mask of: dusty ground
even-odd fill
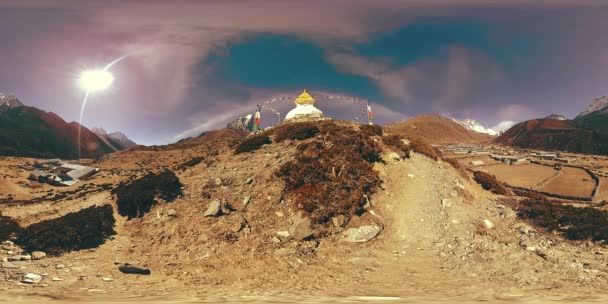
[[[292,204],[281,197],[282,183],[272,174],[275,167],[293,157],[295,143],[267,146],[255,153],[234,156],[229,153],[210,153],[202,147],[182,150],[148,151],[115,154],[99,162],[103,173],[87,182],[95,184],[114,183],[140,175],[142,171],[164,167],[171,168],[196,155],[207,154],[205,162],[191,168],[176,171],[185,188],[183,197],[171,203],[158,205],[145,217],[128,221],[117,214],[116,236],[97,249],[81,251],[35,261],[14,262],[23,268],[14,270],[0,269],[6,279],[0,283],[1,301],[9,303],[89,302],[149,302],[153,303],[244,302],[432,302],[460,303],[484,301],[497,302],[545,303],[554,301],[573,302],[603,302],[607,300],[608,250],[599,244],[567,242],[558,236],[528,229],[503,202],[504,198],[487,193],[445,163],[414,154],[411,159],[375,165],[384,181],[383,189],[372,197],[372,209],[359,222],[372,221],[383,224],[384,232],[368,243],[353,244],[342,241],[340,234],[311,241],[295,241],[281,238],[279,244],[273,241],[277,231],[287,230],[295,211]],[[14,216],[24,225],[54,217],[94,204],[115,203],[108,191],[87,194],[85,198],[38,203],[30,206],[5,205],[0,207],[4,214]],[[215,219],[202,216],[212,198],[230,202],[236,209],[229,214]],[[131,262],[153,269],[150,276],[125,275],[119,272],[115,263]],[[43,284],[34,286],[18,283],[20,272],[45,273]],[[246,207],[242,202],[246,195],[252,198]],[[170,208],[175,210],[177,216],[168,216]],[[249,176],[254,180],[251,184],[244,183]],[[2,249],[0,257],[9,255]],[[491,222],[490,229],[483,220]]]

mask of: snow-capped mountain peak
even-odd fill
[[[576,118],[579,118],[589,114],[593,112],[601,110],[607,107],[608,107],[608,96],[601,96],[603,97],[596,98],[584,111],[579,114]]]
[[[462,121],[454,120],[458,123],[467,129],[480,133],[489,134],[487,135],[496,136],[500,133],[492,129],[488,128],[486,128],[480,124],[480,123],[473,119],[466,119]]]

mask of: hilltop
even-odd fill
[[[54,113],[44,111],[34,107],[26,106],[13,96],[3,96],[0,100],[0,155],[45,158],[52,158],[75,159],[79,157],[78,148],[78,130],[80,126],[81,152],[81,158],[97,158],[109,153],[125,149],[129,142],[123,143],[121,136],[101,136],[75,122],[68,123]]]
[[[411,138],[418,138],[434,144],[455,143],[478,143],[491,141],[493,137],[489,135],[467,129],[460,124],[449,118],[436,114],[429,114],[425,115],[419,115],[407,120],[403,122],[387,124],[385,128],[389,133],[398,134]]]
[[[597,99],[582,112],[573,120],[570,120],[560,115],[552,115],[543,119],[535,119],[526,121],[515,125],[494,140],[494,143],[516,147],[540,149],[541,150],[553,150],[578,153],[599,154],[608,154],[608,98],[602,97]]]

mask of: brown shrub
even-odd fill
[[[181,194],[181,184],[178,177],[171,170],[165,170],[158,174],[149,173],[141,178],[128,183],[120,183],[111,193],[117,195],[117,203],[119,215],[126,216],[130,219],[137,217],[141,217],[146,213],[157,203],[156,198],[158,197],[167,201],[171,201]]]
[[[261,134],[257,135],[253,135],[248,137],[241,142],[236,148],[235,153],[238,154],[253,151],[258,149],[267,144],[271,144],[271,142],[269,138],[266,134]]]
[[[372,163],[380,160],[380,149],[372,139],[349,127],[331,126],[325,124],[320,128],[324,134],[323,141],[318,140],[298,145],[297,149],[299,153],[295,160],[284,164],[277,170],[276,175],[282,178],[286,185],[286,191],[293,196],[298,207],[306,212],[316,224],[325,224],[334,216],[343,215],[349,218],[364,211],[363,207],[365,203],[364,195],[369,195],[375,192],[380,180],[377,174],[373,169]]]
[[[178,170],[187,168],[192,167],[202,162],[204,158],[200,157],[195,157],[177,166],[176,169]]]
[[[363,124],[365,125],[360,125],[360,130],[363,135],[367,137],[374,136],[382,136],[383,134],[383,129],[381,126],[374,124],[375,125]]]
[[[584,207],[580,208],[545,199],[533,199],[529,198],[520,202],[518,210],[519,216],[524,219],[528,219],[533,225],[539,226],[549,231],[559,231],[567,238],[573,240],[582,240],[589,239],[595,241],[608,240],[608,212],[589,207]]]
[[[501,195],[509,195],[510,192],[505,185],[497,180],[495,176],[489,174],[481,171],[474,171],[474,179],[477,183],[481,185],[483,189],[490,191],[493,193]]]
[[[293,123],[281,125],[274,128],[271,133],[275,135],[275,142],[282,142],[286,140],[303,140],[311,138],[317,135],[320,131],[319,127],[315,123],[305,122],[298,123]]]
[[[416,152],[424,155],[434,160],[438,160],[440,157],[440,152],[425,141],[419,139],[415,139],[411,141],[409,145],[412,150]]]
[[[93,206],[55,219],[47,220],[31,225],[23,229],[15,242],[28,252],[37,251],[44,251],[51,255],[57,255],[66,252],[97,247],[105,242],[110,236],[116,234],[113,229],[115,221],[113,214],[113,210],[111,205],[106,205],[102,206]]]
[[[17,222],[12,218],[7,216],[3,216],[0,212],[0,241],[8,240],[13,236],[14,236],[18,235],[21,230],[21,228]]]
[[[382,137],[382,140],[385,145],[391,147],[394,151],[399,153],[401,158],[409,158],[410,156],[410,147],[403,142],[402,138],[398,135],[390,135]]]

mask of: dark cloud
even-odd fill
[[[416,1],[161,1],[4,0],[0,4],[0,91],[17,93],[25,102],[57,113],[69,120],[77,120],[81,93],[75,86],[75,78],[83,68],[99,66],[125,54],[130,56],[112,69],[117,80],[111,90],[93,96],[85,114],[85,125],[122,130],[142,143],[161,143],[223,125],[233,116],[249,112],[257,103],[277,94],[298,94],[299,84],[310,84],[318,91],[360,96],[374,100],[382,122],[433,110],[460,118],[471,116],[489,125],[508,120],[520,120],[556,111],[571,116],[595,96],[606,94],[608,58],[608,42],[603,36],[608,23],[606,1],[488,1],[484,0]],[[263,48],[274,55],[275,60],[252,62]],[[308,70],[285,79],[291,61],[295,74],[299,68]],[[279,70],[280,61],[288,68],[284,71]],[[329,112],[343,112],[328,105]],[[302,44],[299,50],[288,45]]]

